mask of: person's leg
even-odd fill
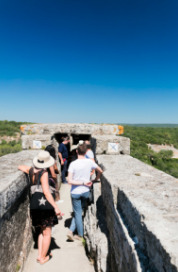
[[[45,227],[47,228],[43,229],[43,234],[42,232],[43,236],[42,246],[41,255],[41,261],[39,262],[43,263],[47,261],[48,259],[49,261],[49,256],[46,256],[48,252],[51,241],[51,227]]]
[[[73,216],[72,219],[69,229],[69,230],[67,234],[68,239],[72,241],[74,240],[73,234],[76,228],[75,219]]]
[[[83,229],[82,214],[82,210],[81,199],[80,195],[72,195],[72,203],[74,214],[74,218],[77,230],[79,236],[83,237]]]
[[[84,210],[87,206],[87,201],[89,197],[90,193],[91,192],[88,192],[84,193],[81,195],[82,207]]]
[[[66,177],[67,165],[67,161],[66,159],[62,168],[62,181],[63,183],[67,183]]]
[[[70,229],[71,232],[72,230],[73,234],[76,229],[76,225],[75,218],[73,215],[71,223],[69,230]]]
[[[42,250],[43,236],[42,232],[41,232],[38,237],[38,255],[37,260],[38,262],[41,258]]]

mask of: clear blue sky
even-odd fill
[[[178,123],[178,4],[178,0],[107,0],[25,0],[0,0],[0,120],[8,120],[41,122],[45,123],[68,122],[125,123]]]

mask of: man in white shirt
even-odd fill
[[[68,172],[68,183],[72,185],[71,188],[71,195],[72,203],[74,214],[69,230],[68,235],[67,235],[70,240],[74,240],[73,234],[76,229],[77,229],[78,235],[74,236],[78,239],[81,239],[83,236],[83,232],[82,211],[82,202],[85,202],[89,196],[90,191],[89,187],[93,184],[90,180],[90,174],[93,169],[97,170],[97,175],[95,181],[99,179],[102,173],[102,169],[92,160],[85,158],[85,153],[86,155],[87,148],[86,144],[81,144],[83,145],[79,145],[77,149],[78,159],[72,162],[69,167]]]

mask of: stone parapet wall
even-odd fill
[[[85,220],[85,230],[87,238],[87,246],[92,255],[95,260],[98,272],[125,272],[129,271],[158,272],[173,272],[178,271],[178,238],[177,234],[178,226],[178,180],[164,173],[129,156],[115,155],[116,156],[101,155],[97,156],[98,162],[105,170],[102,178],[101,195],[98,192],[98,184],[95,185],[96,190],[95,195],[95,203],[89,207]],[[97,205],[100,201],[103,205]],[[103,237],[101,239],[96,237]]]
[[[56,133],[78,134],[85,134],[104,135],[114,135],[119,134],[119,127],[118,125],[102,124],[104,125],[99,124],[75,123],[77,124],[71,123],[59,123],[57,124],[39,124],[25,125],[21,126],[21,132],[25,135],[52,135]]]
[[[18,164],[25,164],[30,166],[32,163],[32,158],[39,152],[35,151],[24,151],[15,154],[11,154],[4,156],[0,158],[0,243],[1,241],[0,250],[0,272],[9,272],[20,271],[27,256],[32,242],[31,225],[28,206],[29,206],[28,189],[28,185],[26,176],[21,172],[17,170]]]
[[[78,143],[74,139],[76,134],[81,140],[91,139],[92,147],[96,154],[125,154],[130,155],[130,139],[125,137],[118,136],[119,132],[119,125],[107,125],[85,124],[35,124],[33,125],[25,125],[21,127],[22,137],[21,136],[22,142],[22,147],[24,150],[33,149],[39,149],[44,148],[48,145],[54,143],[56,140],[56,147],[59,143],[57,141],[64,135],[68,135],[70,138],[70,150],[76,148]]]

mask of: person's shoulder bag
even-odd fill
[[[31,185],[31,192],[30,205],[30,209],[33,210],[54,210],[54,208],[48,201],[45,196],[43,192],[42,186],[40,182],[41,177],[44,171],[44,169],[42,169],[42,170],[39,174],[37,184]],[[55,193],[55,189],[50,186],[49,186],[51,194],[53,194],[52,195],[54,199]]]

